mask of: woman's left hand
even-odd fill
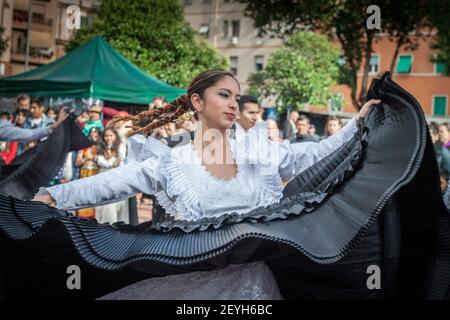
[[[365,118],[364,117],[371,107],[374,105],[381,103],[381,100],[379,99],[372,99],[368,101],[367,101],[360,110],[358,114],[357,115],[357,119]]]

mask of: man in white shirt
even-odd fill
[[[236,119],[235,126],[236,124],[236,129],[240,129],[246,131],[256,125],[258,118],[258,114],[261,108],[258,102],[257,98],[249,95],[242,95],[239,101],[239,113]]]

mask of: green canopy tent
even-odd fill
[[[97,36],[89,42],[51,63],[20,74],[0,79],[0,96],[7,97],[13,97],[23,92],[27,93],[32,96],[55,97],[92,98],[117,102],[136,104],[147,104],[156,96],[161,95],[171,101],[186,91],[172,86],[149,75],[130,62],[109,45],[102,37]]]

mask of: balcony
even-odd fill
[[[37,65],[48,64],[54,60],[54,54],[53,49],[49,48],[35,47],[30,46],[29,63]],[[25,48],[15,48],[13,47],[11,51],[11,61],[22,63],[26,62],[25,61]]]
[[[45,32],[50,33],[53,31],[53,19],[47,19],[44,15],[37,13],[32,13],[32,22],[31,29],[33,30]],[[14,10],[13,15],[13,28],[20,29],[27,29],[28,19],[28,12],[21,10]]]

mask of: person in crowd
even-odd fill
[[[44,99],[42,98],[36,98],[31,100],[30,105],[30,109],[31,117],[27,119],[27,120],[24,127],[32,129],[46,127],[54,123],[55,121],[48,117],[45,113],[45,106]]]
[[[25,93],[22,93],[18,95],[16,99],[16,106],[17,110],[22,109],[29,110],[30,108],[30,99],[29,95]]]
[[[276,120],[270,118],[266,120],[267,125],[269,133],[269,137],[272,141],[276,142],[283,143],[284,140],[280,137],[280,131],[278,127],[278,124]]]
[[[310,120],[308,116],[301,114],[303,115],[299,115],[299,117],[297,120],[296,124],[297,132],[296,136],[292,139],[290,141],[291,143],[310,142],[318,142],[318,140],[313,137],[309,132],[310,126]]]
[[[450,148],[450,124],[447,122],[446,122],[439,125],[439,139],[443,147],[448,148]]]
[[[249,95],[242,95],[238,102],[239,112],[237,116],[235,123],[236,129],[240,129],[246,131],[251,128],[255,126],[258,121],[259,114],[261,109],[259,104],[257,98]]]
[[[13,160],[16,155],[18,142],[16,141],[0,141],[0,165],[7,164],[8,164]],[[6,111],[2,111],[1,113],[0,111],[0,121],[9,122],[10,122],[12,117],[10,113]]]
[[[445,126],[441,129],[438,123],[432,122],[429,127],[430,134],[436,155],[437,161],[440,169],[450,171],[450,149],[443,146],[441,139],[441,131],[445,134]]]
[[[90,140],[93,144],[91,146],[78,151],[77,157],[75,163],[75,164],[80,170],[80,178],[84,178],[89,177],[95,175],[99,172],[99,168],[96,161],[96,154],[98,153],[101,136],[100,130],[96,127],[92,127],[89,132],[88,136]],[[78,209],[77,216],[92,219],[95,217],[95,208],[86,208],[84,209]]]
[[[111,127],[107,127],[103,132],[102,138],[99,151],[95,156],[97,164],[99,168],[99,172],[104,172],[122,165],[126,155],[126,146],[121,141],[117,131]],[[128,200],[123,200],[121,201],[101,206],[97,206],[95,209],[95,217],[98,222],[103,223],[114,223],[120,221],[127,223],[129,223],[128,207]]]
[[[48,108],[46,112],[47,117],[53,120],[54,121],[56,121],[57,115],[56,110],[53,108]]]
[[[299,115],[298,111],[294,110],[288,114],[288,118],[285,121],[283,125],[283,135],[284,139],[294,139],[297,132],[296,123],[299,117]]]
[[[24,128],[26,122],[30,117],[31,119],[31,114],[29,110],[25,109],[20,109],[16,111],[14,118],[14,124],[15,126],[20,128]]]
[[[91,130],[94,127],[101,131],[104,129],[102,121],[102,107],[98,105],[92,105],[89,110],[88,112],[89,116],[89,118],[86,122],[85,126],[83,128],[83,133],[88,136]]]
[[[341,129],[343,125],[341,119],[335,116],[329,116],[327,119],[324,130],[324,138],[331,136]]]
[[[319,135],[316,132],[316,126],[312,123],[310,123],[310,125],[309,134],[315,138],[315,139],[319,141],[320,139]]]
[[[7,120],[6,119],[0,120],[0,140],[9,141],[16,141],[25,142],[40,139],[47,136],[60,124],[67,118],[68,114],[61,110],[58,116],[58,121],[47,126],[41,127],[34,129],[26,129],[18,127],[11,123],[11,119]]]

